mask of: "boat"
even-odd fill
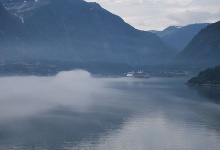
[[[137,72],[131,71],[133,72],[128,72],[126,75],[126,77],[141,78],[150,78],[149,74],[144,72],[145,71],[141,70]]]
[[[133,77],[133,76],[135,72],[133,70],[132,72],[128,72],[126,75],[126,77]]]

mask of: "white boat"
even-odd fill
[[[126,75],[126,77],[133,77],[133,76],[135,72],[133,70],[132,72],[128,72]]]
[[[128,72],[126,76],[127,77],[140,78],[150,78],[149,74],[144,72],[145,71],[141,70],[137,72],[131,71],[133,72]]]

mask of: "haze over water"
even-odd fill
[[[199,150],[204,149],[217,150],[220,146],[220,119],[220,106],[217,101],[220,100],[220,89],[196,87],[189,87],[184,84],[187,80],[186,78],[173,79],[161,78],[140,79],[124,78],[92,78],[89,73],[82,71],[72,71],[68,72],[62,72],[54,77],[4,77],[0,78],[0,149],[96,149],[100,150],[107,149],[122,149],[131,150],[135,149],[142,150],[149,149],[153,150],[162,149],[168,149],[179,150],[186,149]]]

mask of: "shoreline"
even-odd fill
[[[195,86],[208,87],[216,88],[220,88],[220,84],[214,85],[216,84],[203,84],[189,83],[188,82],[184,84],[191,86]]]

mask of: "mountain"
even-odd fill
[[[82,0],[13,0],[1,0],[1,1],[10,13],[15,15],[21,22],[13,25],[22,25],[22,32],[24,32],[24,36],[17,36],[20,42],[19,45],[14,47],[14,44],[7,45],[9,57],[15,59],[20,58],[51,60],[72,61],[95,61],[117,63],[126,63],[133,66],[151,64],[158,64],[165,63],[172,59],[176,53],[156,35],[152,33],[138,30],[123,21],[120,17],[113,14],[104,9],[98,3],[89,3]]]
[[[149,31],[153,33],[154,33],[160,37],[163,41],[167,43],[174,48],[179,52],[184,49],[187,45],[200,30],[204,28],[210,24],[204,23],[202,24],[193,24],[185,26],[171,26],[167,28],[162,31],[153,31],[155,30]]]
[[[1,40],[3,39],[19,36],[21,36],[21,24],[19,18],[18,18],[14,15],[9,13],[5,8],[3,4],[0,3],[0,36]]]
[[[192,40],[187,46],[172,62],[172,64],[174,64],[177,66],[181,66],[189,68],[206,68],[220,64],[220,21],[215,23],[214,23],[201,30]]]
[[[12,52],[10,47],[16,48],[20,47],[21,44],[22,46],[22,41],[19,40],[21,39],[19,38],[24,37],[25,33],[23,29],[22,22],[21,24],[20,18],[19,18],[13,14],[9,13],[5,8],[4,5],[0,3],[0,57],[3,58],[7,58],[12,56],[13,55],[19,55],[19,54],[13,51]]]

